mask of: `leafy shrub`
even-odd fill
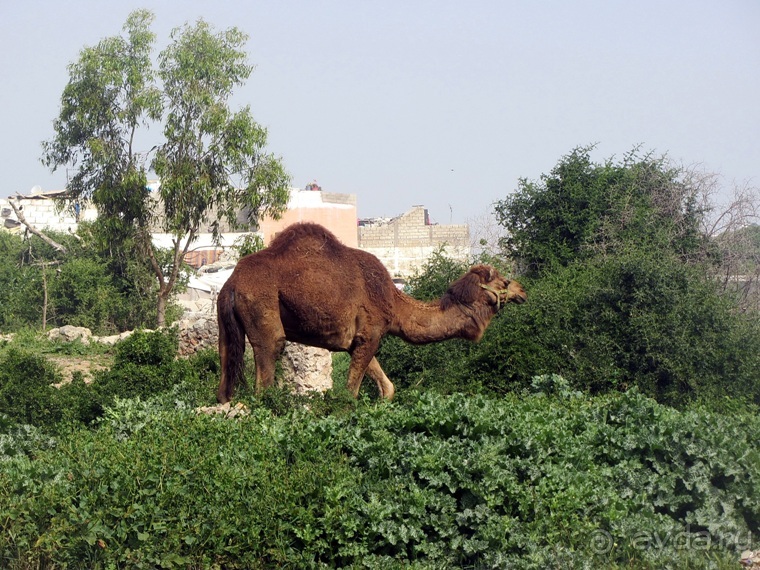
[[[0,317],[0,331],[14,331],[41,324],[44,292],[43,281],[47,282],[49,324],[86,326],[98,334],[147,326],[155,326],[157,284],[147,261],[136,254],[137,250],[127,235],[115,249],[113,239],[107,239],[101,223],[80,223],[78,236],[60,232],[46,232],[56,241],[64,245],[68,252],[64,255],[36,236],[26,239],[6,233],[0,234],[0,303],[3,307]],[[177,307],[173,303],[169,308],[168,322],[177,317]]]
[[[18,236],[0,231],[0,294],[0,330],[5,332],[18,330],[33,323],[37,327],[41,322],[43,299],[43,289],[40,268],[21,263],[25,252],[28,247]]]
[[[256,233],[246,233],[235,240],[233,247],[236,251],[238,258],[240,258],[259,251],[265,247],[262,237]]]
[[[597,256],[617,255],[633,245],[642,249],[675,255],[683,261],[704,257],[710,249],[706,239],[699,230],[708,210],[701,205],[699,198],[704,189],[681,167],[674,165],[666,157],[656,158],[649,154],[641,155],[638,149],[634,149],[620,160],[610,159],[601,164],[592,161],[590,156],[593,146],[575,148],[558,162],[548,175],[542,175],[538,181],[520,180],[517,191],[495,205],[495,216],[507,232],[501,243],[507,252],[525,268],[525,272],[533,276]]]
[[[51,284],[52,311],[59,325],[70,325],[87,327],[97,334],[112,334],[117,331],[117,323],[116,308],[119,304],[114,302],[118,297],[106,264],[98,260],[85,258],[73,258],[61,266]]]
[[[211,349],[199,352],[187,359],[175,359],[178,345],[176,330],[169,329],[155,332],[137,331],[116,345],[114,364],[110,370],[96,373],[95,380],[90,388],[98,402],[101,411],[115,405],[117,401],[138,398],[167,409],[203,406],[215,402],[215,389],[219,379],[220,367],[218,353]]]
[[[300,407],[281,417],[257,407],[248,418],[225,420],[184,411],[168,412],[143,401],[116,402],[99,430],[64,434],[56,448],[40,452],[35,460],[11,457],[0,475],[0,553],[0,562],[11,570],[26,565],[88,567],[347,567],[690,568],[729,567],[760,529],[760,456],[753,450],[760,433],[758,415],[747,413],[724,416],[700,408],[681,412],[660,405],[635,391],[592,399],[567,392],[560,378],[537,379],[537,387],[559,388],[560,398],[545,394],[500,400],[459,395],[445,397],[429,393],[407,398],[407,404],[363,404],[352,414],[317,418]]]
[[[62,380],[54,368],[45,358],[14,347],[13,346],[0,355],[0,412],[19,423],[50,429],[63,419],[64,412],[57,395],[57,389],[51,385]]]
[[[129,362],[121,365],[116,365],[108,371],[99,372],[95,374],[94,387],[100,395],[101,400],[108,405],[115,398],[131,398],[139,396],[151,396],[169,389],[172,385],[171,378],[171,366],[160,367],[150,366],[143,366]]]
[[[682,405],[695,400],[706,401],[726,395],[760,403],[760,329],[750,316],[735,312],[731,299],[718,293],[715,283],[700,277],[698,270],[666,256],[635,251],[613,258],[573,264],[528,283],[530,302],[495,319],[481,343],[473,348],[466,366],[469,372],[490,389],[501,392],[528,387],[533,377],[542,374],[560,373],[575,387],[597,393],[636,386],[649,395],[672,405]]]
[[[100,354],[106,349],[98,345],[84,345],[78,342],[68,343],[56,343],[41,339],[35,334],[23,334],[0,351],[0,413],[4,413],[17,422],[33,425],[48,431],[60,431],[68,427],[94,424],[116,400],[140,397],[147,399],[166,397],[170,399],[168,408],[173,409],[179,401],[184,406],[208,405],[213,400],[219,375],[219,358],[215,351],[207,351],[186,359],[175,359],[177,342],[175,331],[151,333],[138,331],[117,346],[114,364],[109,370],[95,372],[92,384],[85,383],[81,372],[75,372],[71,382],[60,384],[62,379],[53,366],[41,355],[62,353],[75,355]],[[32,346],[34,353],[17,348],[19,344]]]
[[[207,405],[216,402],[216,389],[220,379],[221,367],[218,351],[214,349],[206,349],[196,353],[187,359],[178,359],[174,364],[176,370],[176,382],[181,391],[177,398],[191,406]]]
[[[39,451],[52,448],[55,444],[55,439],[48,435],[44,434],[38,429],[31,425],[18,424],[5,414],[0,413],[0,464],[7,459],[18,456],[34,457]]]
[[[176,329],[167,329],[156,331],[149,331],[137,330],[116,345],[115,350],[115,368],[128,364],[132,364],[140,366],[154,366],[159,367],[173,362],[177,354],[178,346],[178,337]]]

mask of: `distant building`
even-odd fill
[[[360,220],[358,228],[358,247],[375,255],[381,260],[393,277],[407,278],[415,274],[425,263],[434,251],[444,245],[446,253],[449,257],[466,261],[471,254],[469,228],[466,224],[456,225],[441,225],[432,223],[427,209],[420,205],[399,216],[391,219],[374,219]]]
[[[77,204],[71,204],[67,207],[60,208],[55,199],[65,198],[65,190],[43,192],[39,187],[35,187],[30,194],[14,197],[14,203],[21,208],[21,212],[25,220],[34,227],[41,230],[45,229],[62,232],[75,232],[78,226],[79,221],[91,221],[97,219],[97,210],[92,206],[85,209],[79,208]],[[24,232],[26,227],[17,220],[16,216],[7,199],[0,199],[0,227],[11,232]]]
[[[268,217],[259,221],[259,232],[263,238],[265,245],[269,244],[276,235],[289,225],[299,222],[313,222],[318,223],[326,227],[337,236],[342,243],[350,247],[357,247],[357,205],[356,195],[332,193],[313,189],[316,183],[312,183],[307,190],[291,189],[289,202],[286,211],[278,221]]]
[[[357,247],[356,223],[357,215],[355,195],[324,192],[314,182],[308,186],[306,190],[291,188],[287,208],[280,219],[276,220],[271,217],[266,216],[259,220],[258,229],[254,232],[260,235],[265,245],[268,245],[275,236],[286,227],[296,222],[315,222],[326,226],[345,244],[352,247]],[[220,246],[213,244],[211,233],[199,233],[185,259],[188,264],[196,268],[220,261],[234,259],[235,255],[231,248],[238,239],[250,232],[235,232],[224,222],[220,227],[222,232]],[[153,232],[153,243],[162,247],[171,247],[172,235]],[[245,218],[245,212],[240,212],[238,220],[242,222]]]
[[[470,254],[470,238],[468,225],[441,225],[431,222],[427,208],[415,206],[407,212],[395,218],[359,220],[357,228],[357,200],[355,194],[341,194],[322,191],[314,182],[305,190],[291,189],[287,210],[278,221],[268,216],[260,220],[258,232],[266,245],[287,226],[299,222],[315,222],[323,225],[335,234],[341,242],[350,247],[357,247],[373,254],[381,260],[394,278],[408,278],[421,268],[435,250],[445,243],[446,254],[456,259],[466,260]],[[65,196],[65,191],[40,192],[36,191],[17,200],[28,223],[41,230],[50,229],[65,232],[75,232],[80,221],[97,219],[97,209],[92,205],[79,209],[73,204],[61,210],[54,200]],[[214,245],[210,232],[201,232],[191,246],[185,260],[195,268],[226,259],[234,259],[233,245],[245,232],[233,232],[227,227],[222,227],[221,246]],[[18,221],[7,200],[0,200],[0,223],[8,231],[24,232],[24,226]],[[152,233],[154,243],[159,247],[172,248],[173,235],[160,233],[158,225]],[[159,184],[154,180],[149,187],[155,191]]]

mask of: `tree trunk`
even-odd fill
[[[47,317],[48,295],[46,272],[47,264],[43,263],[42,266],[43,295],[42,325],[43,334],[46,330]]]
[[[169,291],[161,290],[158,295],[157,304],[157,326],[160,328],[165,325],[167,304],[168,304]]]

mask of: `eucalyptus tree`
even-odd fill
[[[236,88],[242,86],[253,71],[243,47],[248,37],[236,28],[218,31],[202,20],[173,30],[168,47],[159,54],[155,65],[153,57],[155,35],[150,28],[155,16],[147,10],[131,12],[123,28],[123,35],[102,39],[96,46],[83,48],[77,60],[69,66],[70,79],[62,94],[60,114],[54,123],[55,137],[43,144],[43,162],[54,170],[66,165],[74,172],[67,186],[69,200],[80,204],[90,201],[98,207],[99,221],[115,247],[127,238],[148,261],[157,280],[157,325],[165,323],[166,308],[180,277],[184,256],[199,233],[208,227],[218,244],[224,224],[233,229],[248,229],[264,214],[279,216],[287,201],[289,178],[280,159],[265,151],[268,132],[253,119],[249,106],[233,112],[229,102]],[[152,230],[172,235],[172,248],[167,257],[157,250],[151,239]],[[145,131],[158,125],[162,130],[160,139],[148,153],[138,142],[151,140]],[[161,181],[157,191],[148,190],[148,173],[153,170]]]

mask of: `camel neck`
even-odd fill
[[[479,340],[493,315],[489,310],[487,314],[481,315],[477,308],[460,306],[455,304],[444,310],[438,300],[429,302],[420,301],[399,291],[395,298],[395,318],[389,332],[408,342],[416,344],[422,344],[455,338],[464,338],[470,340]]]

